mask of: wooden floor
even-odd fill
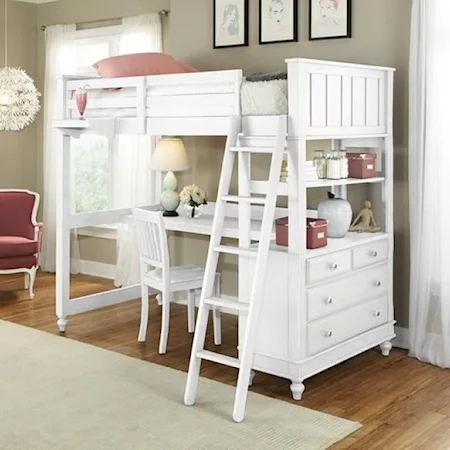
[[[256,375],[251,391],[363,423],[364,427],[332,448],[337,449],[450,449],[450,372],[446,371],[408,357],[405,351],[394,349],[388,358],[382,357],[377,349],[373,349],[305,381],[306,389],[303,400],[299,403],[292,400],[289,389],[290,381],[260,373]],[[186,307],[174,305],[172,309],[168,348],[167,354],[163,356],[157,354],[160,322],[160,307],[153,301],[147,343],[137,343],[140,308],[138,301],[132,301],[124,304],[75,316],[70,318],[66,337],[179,370],[187,371],[192,337],[187,331]],[[54,300],[54,276],[47,274],[37,274],[35,301],[28,300],[21,276],[0,276],[0,319],[9,321],[57,334]],[[85,276],[74,276],[72,282],[72,296],[81,296],[100,291],[112,286],[111,281]],[[234,316],[223,315],[223,352],[236,357],[237,333],[237,320]],[[201,375],[229,384],[235,383],[237,370],[204,362]],[[213,347],[210,329],[208,335],[208,346]]]

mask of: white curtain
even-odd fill
[[[409,133],[409,181],[411,250],[410,287],[410,355],[424,361],[446,368],[450,368],[450,203],[448,191],[450,160],[450,142],[449,125],[450,85],[448,78],[450,71],[450,28],[447,21],[450,16],[450,0],[413,0],[410,56]]]
[[[121,37],[119,51],[122,54],[153,52],[162,52],[162,28],[160,18],[158,14],[148,14],[144,15],[123,18],[122,27],[123,31]]]
[[[43,207],[43,213],[44,231],[43,236],[41,266],[44,271],[55,272],[56,268],[56,172],[57,154],[62,148],[62,136],[60,132],[54,129],[52,124],[53,120],[62,116],[62,106],[57,89],[57,80],[61,75],[75,73],[74,65],[73,34],[76,25],[57,25],[47,27],[45,33],[46,58],[45,65],[44,110],[43,147],[43,186],[44,190]],[[79,260],[79,253],[76,235],[73,235],[72,244],[72,272],[78,272]]]
[[[113,191],[114,207],[142,206],[156,202],[155,193],[155,173],[150,170],[150,162],[153,140],[150,136],[138,136],[122,135],[116,137],[114,152],[114,169],[119,176],[121,181]],[[162,52],[162,34],[160,17],[155,13],[141,16],[123,18],[123,32],[120,42],[120,54],[147,52]],[[114,282],[115,286],[125,286],[140,283],[139,255],[134,227],[131,222],[125,220],[118,225],[116,274]]]

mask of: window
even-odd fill
[[[111,185],[112,181],[111,172],[111,154],[109,142],[106,137],[93,135],[83,135],[79,140],[75,141],[73,145],[75,161],[74,167],[75,185],[75,211],[79,213],[97,211],[111,209],[112,205]]]
[[[110,141],[105,137],[89,134],[72,140],[73,170],[73,208],[76,213],[85,213],[125,207],[148,202],[153,191],[153,182],[148,168],[152,139],[147,136],[131,136],[119,135]],[[153,17],[138,16],[124,19],[123,25],[78,31],[74,32],[73,39],[69,44],[67,57],[71,57],[72,69],[75,73],[95,78],[97,74],[92,66],[95,62],[108,57],[137,52],[161,51],[161,32],[159,19],[155,21]]]
[[[90,135],[83,135],[80,140],[72,140],[74,160],[75,213],[80,213],[113,209],[114,203],[112,187],[113,179],[113,161],[112,143],[102,136]],[[120,33],[121,27],[105,27],[96,29],[77,31],[74,36],[73,51],[76,73],[88,76],[98,76],[92,65],[102,59],[119,54]]]

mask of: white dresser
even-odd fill
[[[288,253],[286,248],[274,245],[269,257],[268,274],[258,332],[254,369],[292,380],[291,389],[295,398],[300,399],[304,390],[303,380],[359,353],[381,344],[383,354],[388,355],[391,348],[390,340],[394,338],[394,315],[392,299],[392,268],[390,263],[392,252],[392,236],[385,233],[350,233],[346,239],[329,239],[329,245],[321,249],[307,251],[305,257]],[[250,260],[242,268],[241,298],[246,298],[245,292],[251,285],[253,265]],[[246,324],[246,313],[241,311],[239,321],[239,335],[242,342]],[[297,285],[298,289],[290,289],[291,284]]]

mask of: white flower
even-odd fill
[[[197,205],[206,204],[206,194],[204,190],[194,184],[192,184],[184,187],[180,194],[180,201],[185,204],[190,204],[195,207],[194,203]]]
[[[188,188],[190,188],[187,186],[185,187],[184,187],[180,194],[180,201],[185,204],[188,204],[191,200],[191,196],[190,192]]]
[[[193,201],[198,204],[203,204],[205,199],[205,197],[204,192],[198,187],[196,185],[192,191],[191,196]]]

